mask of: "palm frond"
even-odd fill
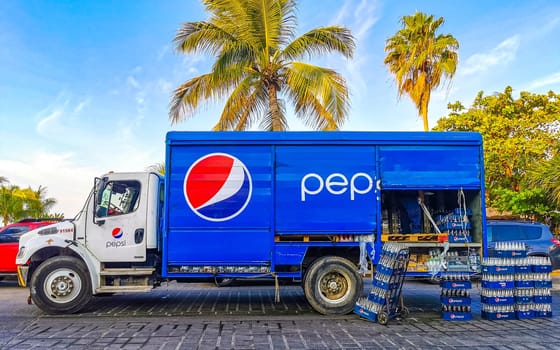
[[[283,50],[283,55],[287,60],[299,59],[305,54],[310,56],[327,54],[332,51],[340,52],[345,58],[352,58],[355,48],[355,42],[350,30],[346,28],[335,26],[314,29],[295,39]]]
[[[261,111],[263,106],[259,98],[263,95],[255,85],[254,76],[249,76],[242,80],[232,92],[225,104],[224,108],[218,122],[214,127],[213,130],[217,131],[234,130],[242,128],[249,128],[252,124],[251,116],[257,114]]]
[[[303,120],[309,125],[317,129],[338,129],[343,123],[346,117],[349,105],[349,95],[343,77],[332,70],[300,62],[293,62],[287,72],[287,88],[291,98],[294,102],[296,115]],[[324,123],[319,120],[324,119]]]
[[[212,23],[204,22],[185,22],[178,30],[173,41],[176,51],[184,53],[208,53],[212,55],[218,54],[224,45],[236,41],[235,37]]]

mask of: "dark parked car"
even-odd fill
[[[554,246],[551,249],[549,253],[550,258],[552,263],[553,270],[555,270],[560,269],[560,241],[559,241],[555,238],[556,241]]]
[[[560,242],[553,236],[548,226],[540,223],[524,221],[497,221],[492,220],[487,222],[488,244],[491,251],[494,247],[496,242],[509,241],[524,242],[527,246],[529,256],[550,256],[552,260],[551,252]],[[560,258],[560,252],[558,252],[558,258]]]

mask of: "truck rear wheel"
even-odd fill
[[[357,271],[356,267],[350,260],[336,256],[328,256],[317,259],[309,268],[305,273],[305,277],[303,282],[305,295],[311,306],[318,312],[322,314],[346,314],[352,311],[357,300],[361,295],[363,287],[363,282]]]
[[[92,298],[91,284],[87,268],[83,262],[76,258],[68,256],[57,256],[44,261],[36,270],[33,274],[30,285],[32,300],[39,308],[48,313],[73,313],[77,312],[86,306]]]

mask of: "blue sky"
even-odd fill
[[[209,70],[212,57],[183,55],[173,52],[172,39],[182,22],[206,20],[202,5],[196,0],[34,1],[0,1],[0,174],[21,187],[48,187],[47,195],[59,200],[54,210],[72,218],[80,209],[93,183],[93,178],[109,171],[139,171],[164,160],[165,133],[171,130],[208,130],[216,123],[221,105],[207,104],[190,120],[171,126],[167,112],[172,90],[181,83]],[[450,33],[459,40],[459,68],[450,86],[434,91],[430,105],[430,126],[447,113],[447,103],[459,100],[468,107],[479,90],[491,94],[511,85],[516,93],[523,91],[542,93],[551,90],[560,93],[560,3],[556,1],[489,1],[485,0],[451,1],[299,0],[298,34],[316,27],[337,24],[351,29],[358,43],[354,59],[347,60],[337,55],[316,58],[309,62],[336,69],[346,77],[351,93],[351,110],[343,130],[399,131],[422,130],[422,123],[412,103],[405,97],[398,100],[394,81],[383,64],[385,40],[399,29],[399,17],[420,11],[446,19],[439,33]],[[293,117],[289,122],[291,130],[306,130]]]

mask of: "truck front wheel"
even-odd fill
[[[39,308],[48,313],[76,313],[88,304],[92,297],[91,284],[87,268],[82,261],[76,258],[68,256],[57,256],[44,261],[35,271],[32,276],[30,286],[32,300]]]
[[[363,287],[363,282],[360,276],[357,272],[356,266],[349,260],[338,256],[329,256],[317,259],[309,268],[305,274],[303,283],[306,297],[311,306],[318,312],[322,314],[346,314],[352,311],[357,300],[361,295]]]

